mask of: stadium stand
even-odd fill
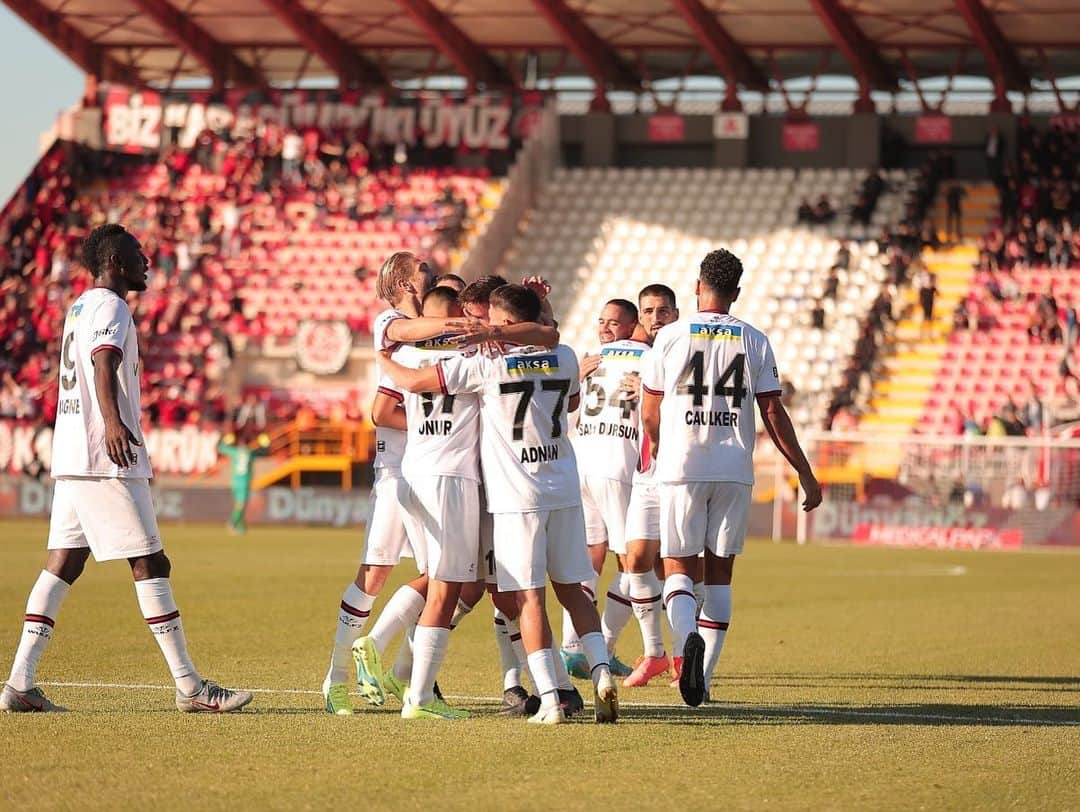
[[[780,365],[795,396],[794,419],[803,426],[818,426],[825,420],[833,390],[843,385],[845,369],[861,332],[861,320],[879,294],[888,274],[876,242],[864,238],[901,217],[912,180],[904,170],[893,170],[870,201],[865,194],[867,173],[848,169],[626,169],[559,169],[544,190],[507,258],[510,276],[544,275],[553,285],[553,304],[566,342],[583,352],[595,344],[594,322],[604,301],[615,296],[632,296],[647,283],[664,282],[676,290],[684,313],[693,307],[693,285],[699,259],[718,244],[728,244],[743,260],[747,272],[736,313],[770,334]],[[824,196],[834,214],[815,223],[800,223],[799,200],[818,201]],[[859,206],[855,224],[847,213]]]
[[[350,150],[344,159],[319,155],[316,141],[305,160],[292,165],[267,151],[266,142],[230,144],[207,133],[190,152],[166,151],[155,161],[58,147],[44,157],[4,212],[0,226],[0,266],[4,296],[0,314],[0,342],[4,350],[0,417],[55,418],[55,345],[67,304],[87,286],[86,275],[73,273],[80,239],[101,221],[123,222],[142,238],[153,268],[151,290],[138,298],[136,316],[143,344],[148,418],[158,427],[223,421],[227,415],[225,376],[233,355],[251,341],[266,346],[293,337],[301,319],[346,321],[355,333],[368,333],[372,317],[382,308],[373,291],[374,272],[388,253],[405,248],[424,253],[439,270],[453,270],[498,205],[502,188],[484,169],[459,170],[370,165],[366,151]],[[277,419],[290,417],[299,405],[286,400],[272,404]]]

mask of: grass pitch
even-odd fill
[[[174,584],[194,659],[202,672],[228,686],[261,688],[249,711],[233,717],[184,716],[172,706],[168,674],[140,615],[125,564],[91,565],[68,598],[38,674],[51,697],[75,711],[64,715],[0,715],[0,808],[326,808],[345,804],[386,809],[599,809],[661,804],[663,808],[1080,808],[1080,557],[1066,553],[935,552],[753,543],[736,567],[733,622],[712,694],[718,703],[694,710],[682,707],[676,690],[663,685],[622,692],[623,717],[616,727],[582,723],[545,730],[491,715],[500,687],[488,602],[456,630],[440,684],[479,717],[459,724],[403,722],[394,703],[344,718],[325,714],[320,695],[341,591],[353,574],[361,543],[354,532],[319,529],[258,529],[239,541],[215,527],[166,527]],[[44,559],[45,523],[0,522],[0,679],[5,675],[17,642],[26,595]],[[627,662],[640,652],[640,637],[632,620],[619,648]],[[393,586],[410,574],[404,566]]]

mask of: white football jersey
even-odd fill
[[[577,464],[568,433],[567,409],[570,399],[580,392],[577,358],[568,346],[560,345],[553,349],[534,347],[516,347],[505,355],[493,358],[480,354],[444,359],[438,366],[445,394],[476,393],[480,395],[482,425],[481,458],[488,510],[492,513],[529,512],[579,506],[581,501]]]
[[[401,467],[402,474],[406,479],[426,475],[444,475],[479,481],[480,411],[479,395],[471,393],[453,395],[433,394],[413,394],[397,388],[387,376],[379,387],[394,391],[404,404],[408,423],[407,439]],[[394,352],[394,361],[414,369],[432,366],[442,359],[458,356],[460,339],[455,336],[443,336],[404,346]]]
[[[576,434],[573,441],[580,474],[616,480],[628,483],[632,481],[640,459],[641,434],[639,402],[620,390],[624,375],[631,373],[640,374],[642,358],[649,349],[647,344],[630,340],[619,340],[602,345],[600,366],[584,381]]]
[[[687,319],[662,327],[643,368],[642,383],[647,392],[663,395],[655,478],[660,483],[724,481],[754,484],[752,457],[756,433],[754,409],[755,398],[781,392],[773,351],[764,333],[730,315],[713,312],[699,312]]]
[[[108,458],[104,441],[105,427],[94,383],[93,356],[100,351],[120,350],[118,405],[123,424],[142,442],[141,422],[140,365],[137,335],[130,309],[125,301],[114,292],[104,288],[91,288],[82,294],[72,305],[67,314],[63,334],[59,375],[59,398],[52,453],[52,477],[88,476],[150,479],[153,475],[145,445],[131,447],[137,458],[135,466],[120,468]]]
[[[373,468],[400,469],[406,443],[406,432],[384,427],[376,427],[376,452]],[[391,342],[386,339],[386,330],[391,322],[399,318],[408,318],[401,311],[391,308],[380,313],[374,320],[372,326],[374,348],[376,353],[376,362],[378,362],[378,353],[390,346]],[[395,390],[386,390],[380,385],[380,392],[391,396],[395,395]]]

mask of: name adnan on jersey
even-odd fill
[[[602,346],[600,366],[585,380],[574,445],[581,475],[612,479],[628,483],[632,481],[639,462],[642,437],[638,399],[621,390],[622,380],[629,374],[640,374],[643,359],[649,348],[647,344],[630,340],[619,340]]]
[[[580,505],[580,490],[576,458],[568,436],[567,414],[569,402],[579,391],[577,358],[569,347],[561,345],[553,349],[530,347],[515,348],[502,357],[490,358],[482,354],[444,359],[438,366],[445,394],[479,393],[482,423],[481,458],[488,508],[491,513],[524,512],[572,507]]]

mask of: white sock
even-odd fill
[[[23,631],[17,649],[8,684],[17,691],[27,691],[34,687],[36,670],[39,660],[51,639],[53,627],[61,605],[71,586],[46,570],[42,570],[29,595],[26,607]]]
[[[661,608],[662,586],[654,571],[643,573],[627,573],[629,585],[628,591],[633,605],[633,611],[641,629],[644,655],[648,657],[664,657],[662,629],[662,621],[664,614]]]
[[[682,574],[668,576],[664,585],[663,598],[672,633],[672,653],[674,657],[682,657],[686,640],[690,633],[696,631],[696,603],[693,591],[693,583],[689,576]]]
[[[378,652],[382,654],[395,636],[417,621],[425,603],[425,598],[409,586],[405,585],[401,587],[392,595],[372,628],[370,635]]]
[[[613,654],[618,639],[633,613],[632,603],[630,599],[628,574],[623,572],[617,572],[607,593],[604,611],[601,620],[601,627],[609,654]]]
[[[699,620],[699,631],[705,643],[704,664],[705,685],[709,685],[716,665],[720,656],[732,614],[732,591],[730,585],[707,585],[705,589],[705,602],[703,611]]]
[[[591,632],[581,637],[581,644],[589,664],[593,681],[595,685],[601,676],[609,672],[608,657],[608,649],[603,636],[600,632]]]
[[[573,686],[564,662],[559,651],[553,646],[551,650],[553,654],[556,680],[556,684],[560,690],[572,690]],[[536,685],[535,676],[533,676],[534,685]]]
[[[569,652],[577,653],[582,651],[579,637],[575,629],[569,612],[564,609],[563,614],[563,649]],[[598,576],[582,583],[581,587],[595,607],[597,603],[596,595]]]
[[[520,630],[519,620],[512,620],[507,617],[506,626],[512,648],[519,667],[519,678],[523,687],[525,687],[524,677],[528,672],[528,662],[526,653]],[[556,656],[561,661],[561,657]]]
[[[360,637],[368,621],[371,609],[375,601],[375,596],[369,595],[354,583],[350,583],[343,594],[339,609],[339,615],[335,635],[330,669],[327,678],[331,684],[348,683],[352,664],[351,648],[354,641]]]
[[[417,625],[410,625],[406,630],[404,637],[400,646],[392,668],[394,675],[400,680],[408,682],[411,678],[414,661],[414,636]]]
[[[415,629],[413,640],[413,664],[411,678],[409,685],[409,699],[415,705],[423,705],[431,702],[434,698],[433,687],[439,670],[446,656],[450,632],[448,628],[417,625]]]
[[[575,629],[569,612],[564,609],[563,614],[562,639],[562,650],[572,653],[580,653],[581,650],[579,638]]]
[[[520,665],[511,639],[511,635],[506,616],[496,608],[494,619],[494,628],[496,641],[503,674],[503,691],[521,685]],[[518,638],[520,642],[520,632]]]
[[[172,592],[168,578],[154,578],[134,582],[140,609],[165,658],[178,690],[185,695],[190,696],[202,689],[202,680],[189,656],[180,616]]]
[[[554,654],[551,648],[538,650],[528,655],[528,666],[536,685],[536,689],[541,701],[541,710],[545,711],[558,705],[557,682],[555,674]]]
[[[456,628],[459,624],[475,607],[466,603],[459,598],[457,602],[456,609],[451,621],[450,628],[452,630]]]
[[[705,586],[704,582],[694,582],[693,590],[696,606],[696,617],[700,617],[705,600]]]

